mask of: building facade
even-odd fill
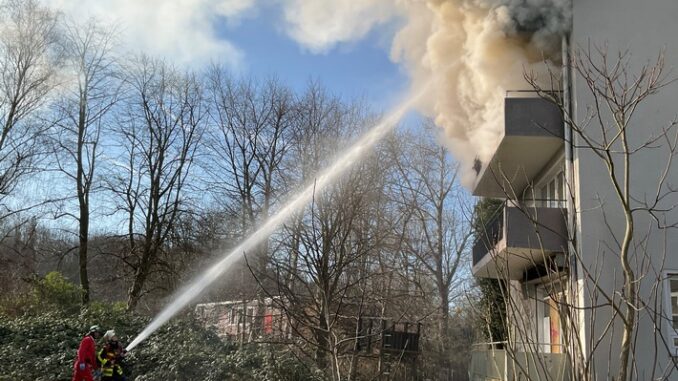
[[[569,36],[563,36],[562,78],[557,88],[540,88],[535,92],[508,92],[505,102],[504,135],[489,163],[479,163],[473,192],[476,196],[504,200],[503,205],[484,222],[484,233],[478,235],[473,251],[473,272],[477,277],[496,278],[505,284],[509,335],[505,343],[491,343],[479,346],[472,366],[471,379],[575,379],[678,380],[678,254],[678,206],[678,169],[672,164],[676,151],[676,123],[678,86],[672,83],[678,63],[678,25],[673,21],[678,14],[678,2],[671,0],[634,1],[630,0],[574,0],[572,6],[572,27]]]
[[[205,326],[213,328],[219,336],[231,340],[241,342],[274,341],[284,341],[291,336],[289,321],[279,306],[269,297],[262,300],[237,300],[197,304],[195,308],[195,315]]]

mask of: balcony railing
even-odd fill
[[[504,205],[490,219],[485,225],[484,231],[479,232],[473,247],[473,273],[480,277],[522,279],[526,271],[542,263],[553,254],[565,252],[567,247],[567,213],[565,208],[557,207],[514,206]],[[536,203],[556,206],[560,206],[563,202],[552,200]]]
[[[567,356],[562,349],[562,345],[546,344],[535,344],[528,346],[536,348],[545,347],[552,348],[557,347],[558,351],[550,352],[508,350],[505,342],[500,343],[487,343],[474,345],[471,357],[471,364],[469,370],[469,380],[474,381],[504,381],[515,380],[564,381],[570,379],[571,367]]]

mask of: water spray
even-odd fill
[[[248,252],[253,249],[298,211],[307,205],[312,199],[316,192],[321,192],[361,158],[366,151],[373,146],[390,131],[391,131],[409,109],[416,103],[426,90],[427,86],[423,89],[394,108],[392,112],[384,117],[346,151],[339,155],[334,163],[328,167],[309,185],[300,193],[294,197],[234,249],[229,252],[225,253],[223,257],[172,298],[172,302],[160,312],[142,332],[127,346],[126,350],[130,351],[180,311],[205,290]]]

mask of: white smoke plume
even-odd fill
[[[501,138],[503,122],[503,101],[507,90],[528,89],[523,73],[544,71],[544,59],[556,61],[560,59],[560,36],[569,29],[570,21],[570,0],[370,0],[359,6],[354,2],[319,0],[294,0],[287,2],[286,14],[294,14],[294,18],[288,17],[290,35],[298,41],[315,50],[321,50],[337,43],[360,38],[376,24],[389,21],[385,17],[405,19],[404,24],[393,40],[391,56],[393,60],[406,66],[414,88],[433,79],[433,86],[427,98],[419,105],[422,112],[433,118],[443,132],[443,140],[466,169],[463,180],[468,186],[473,181],[474,172],[470,170],[476,157],[486,163]],[[342,25],[340,32],[331,34],[332,29],[322,29],[327,25]],[[383,17],[367,14],[384,9]],[[302,10],[304,3],[313,5]]]

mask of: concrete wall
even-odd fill
[[[574,0],[573,29],[572,39],[576,50],[607,44],[610,62],[615,62],[617,54],[627,50],[630,74],[636,73],[642,65],[652,64],[664,48],[667,72],[678,66],[678,0]],[[625,225],[619,203],[612,189],[607,169],[599,158],[589,149],[581,148],[575,151],[575,170],[577,175],[578,227],[579,248],[583,259],[582,266],[601,288],[612,294],[612,290],[620,290],[622,275],[617,256],[617,243],[622,237]],[[666,379],[678,380],[678,372],[674,371],[667,377],[663,370],[673,364],[652,322],[654,308],[660,309],[665,290],[663,284],[658,289],[659,301],[653,287],[665,271],[678,271],[678,234],[674,231],[656,229],[656,224],[647,213],[638,213],[635,217],[636,224],[634,265],[637,273],[645,277],[641,286],[641,299],[652,307],[642,309],[635,353],[638,366],[634,379],[647,380],[662,376]],[[675,118],[678,107],[678,86],[674,84],[663,89],[639,107],[632,121],[631,133],[632,145],[636,146],[650,139]],[[644,149],[632,157],[630,182],[632,194],[638,199],[652,198],[667,159],[667,145],[657,146],[664,141],[656,143],[654,149]],[[604,342],[595,354],[598,379],[605,380],[617,375],[621,326],[617,323],[604,337]],[[593,99],[581,77],[575,75],[575,117],[577,122],[584,123],[590,116]],[[588,311],[584,317],[588,340],[601,335],[612,315],[611,308],[598,308],[595,315]],[[583,270],[578,275],[586,284],[582,302],[588,307],[603,302],[604,298],[592,294],[595,287]],[[678,222],[678,212],[674,209],[662,215],[667,221]],[[669,172],[669,184],[678,185],[678,167]],[[678,198],[671,196],[661,204],[668,207],[678,202]],[[668,333],[668,322],[662,322],[659,332]],[[595,122],[588,128],[594,135],[597,127]],[[602,116],[607,123],[612,120],[608,113]],[[586,145],[581,139],[576,144]]]

